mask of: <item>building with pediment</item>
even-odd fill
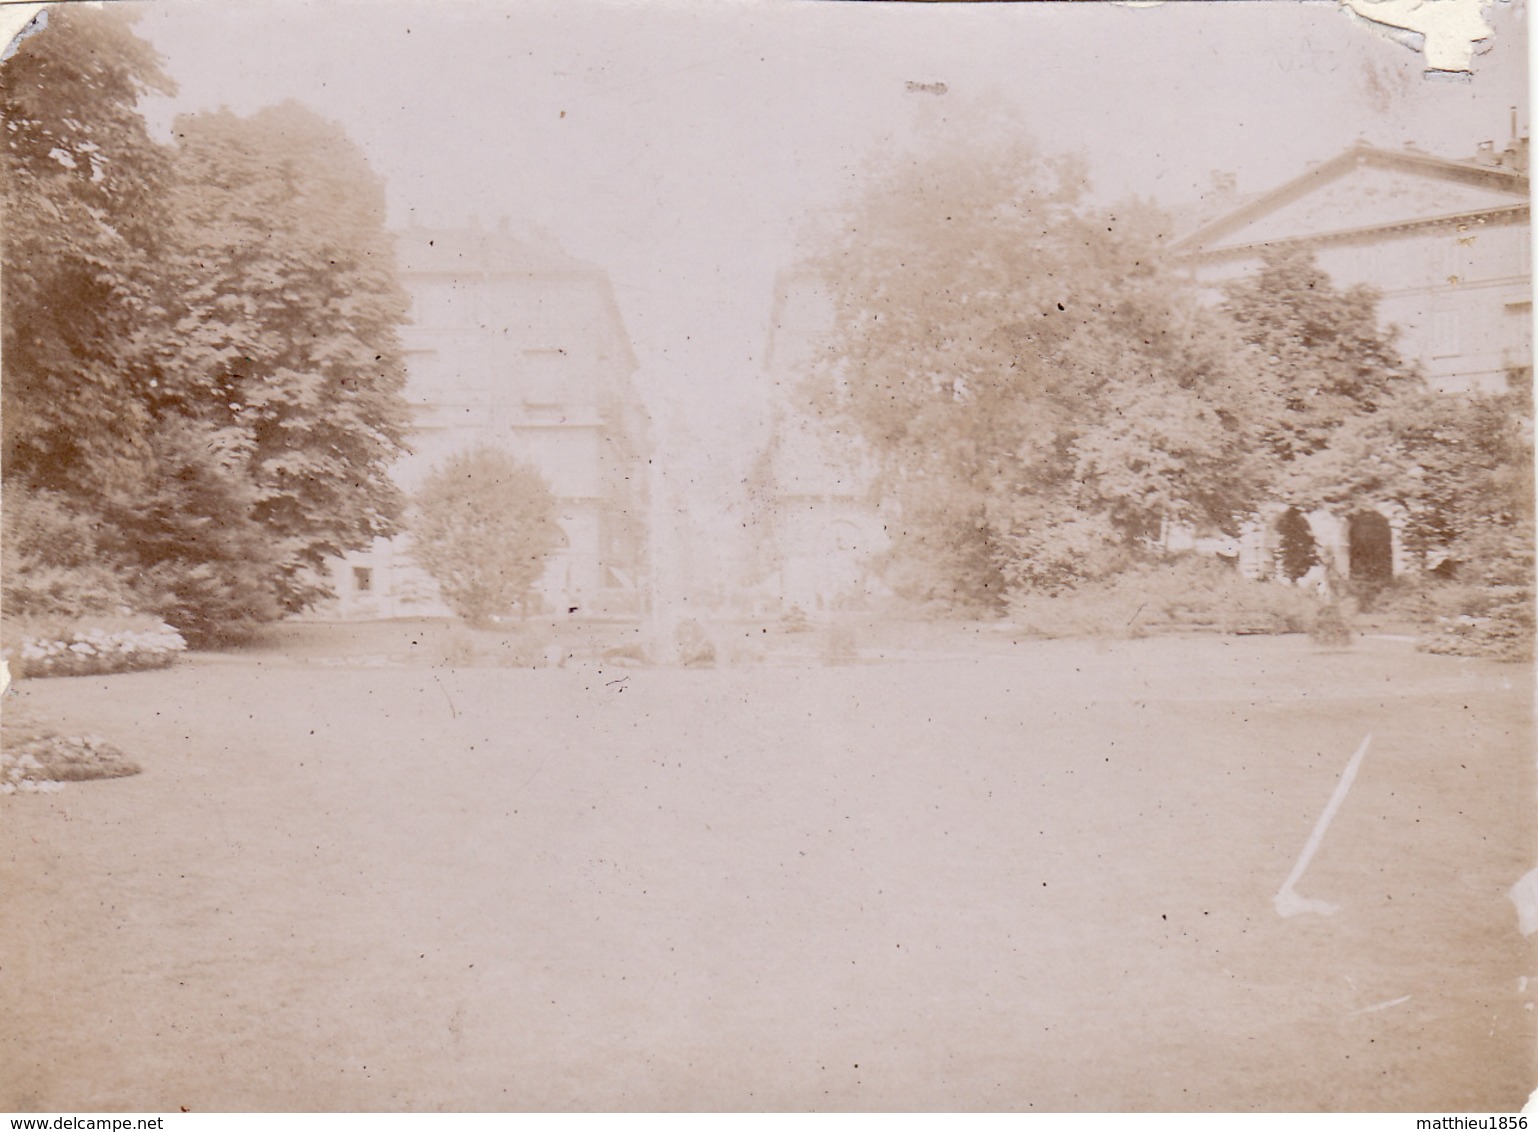
[[[1214,288],[1259,267],[1263,252],[1275,248],[1306,248],[1340,288],[1365,284],[1377,290],[1382,323],[1397,328],[1401,355],[1419,364],[1432,389],[1449,395],[1504,391],[1514,382],[1531,382],[1532,348],[1531,236],[1527,138],[1515,138],[1503,152],[1486,142],[1470,160],[1445,159],[1408,148],[1396,151],[1360,144],[1266,193],[1230,207],[1175,242],[1169,251],[1199,282]],[[1398,536],[1403,517],[1392,500],[1343,516],[1319,510],[1306,516],[1319,549],[1347,576],[1386,577],[1410,568]],[[1279,520],[1288,509],[1278,506],[1262,525],[1232,547],[1246,573],[1258,576],[1273,570]]]
[[[1420,363],[1432,387],[1445,392],[1502,391],[1510,374],[1525,374],[1531,367],[1531,248],[1527,140],[1522,138],[1500,153],[1487,143],[1472,160],[1451,160],[1408,149],[1393,151],[1362,144],[1201,225],[1172,245],[1170,253],[1202,282],[1213,286],[1258,268],[1261,254],[1268,248],[1307,248],[1339,287],[1368,284],[1380,292],[1380,318],[1400,330],[1400,352]]]
[[[494,230],[409,228],[396,234],[400,279],[412,299],[411,322],[402,332],[408,371],[406,394],[413,415],[408,440],[412,451],[392,469],[398,484],[409,494],[451,456],[481,446],[500,448],[538,469],[555,494],[564,544],[548,560],[536,594],[546,610],[563,613],[636,615],[645,606],[648,417],[632,380],[637,364],[605,271],[574,259],[538,232],[510,232],[505,223]],[[448,615],[432,580],[413,562],[405,535],[339,561],[332,572],[337,599],[316,613],[349,619]]]

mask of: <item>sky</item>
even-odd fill
[[[568,252],[607,268],[641,365],[637,380],[663,435],[696,470],[736,468],[763,434],[769,389],[762,368],[775,275],[794,261],[810,220],[829,216],[858,189],[867,159],[904,142],[925,118],[962,130],[981,104],[1017,107],[1043,150],[1083,152],[1098,196],[1110,202],[1133,194],[1174,206],[1198,200],[1217,170],[1235,173],[1242,193],[1272,188],[1360,139],[1395,148],[1409,141],[1434,154],[1471,156],[1481,139],[1506,144],[1513,105],[1527,124],[1526,14],[1521,0],[1493,0],[1485,15],[1495,30],[1467,81],[1423,78],[1423,57],[1326,3],[1295,0],[1126,6],[1103,3],[886,4],[828,0],[429,0],[412,3],[353,0],[151,0],[137,29],[161,51],[179,94],[144,107],[161,131],[177,112],[225,106],[241,114],[291,97],[342,123],[386,182],[393,224],[451,225],[508,218],[545,227]],[[946,85],[944,94],[910,90],[909,83]]]

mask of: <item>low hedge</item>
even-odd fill
[[[1010,620],[1027,634],[1044,637],[1137,637],[1159,632],[1206,631],[1238,634],[1315,632],[1327,611],[1338,619],[1342,614],[1308,590],[1275,582],[1248,580],[1232,567],[1211,559],[1188,557],[1164,563],[1143,564],[1108,579],[1056,596],[1028,593],[1010,597]]]

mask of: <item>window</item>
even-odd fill
[[[372,567],[355,566],[352,570],[354,589],[356,593],[364,593],[371,592],[373,587],[373,571]]]

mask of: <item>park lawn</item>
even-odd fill
[[[1322,653],[1302,638],[1023,643],[979,656],[832,667],[508,669],[195,660],[161,673],[24,682],[13,693],[31,711],[111,738],[145,767],[141,776],[0,800],[0,1108],[52,1110],[1005,1109],[1515,1110],[1534,1086],[1536,966],[1505,890],[1534,863],[1531,667],[1415,654],[1397,641]],[[1373,734],[1360,774],[1297,890],[1340,906],[1335,915],[1280,918],[1271,904],[1353,751]]]

